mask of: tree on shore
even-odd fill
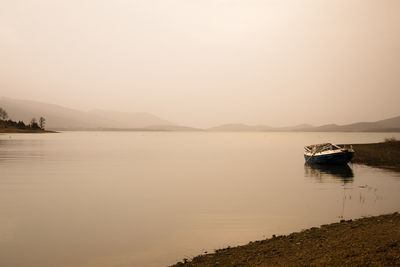
[[[30,127],[33,129],[40,129],[40,128],[37,122],[36,118],[32,118],[30,123]]]
[[[22,121],[17,122],[10,119],[8,119],[8,114],[4,109],[0,107],[0,128],[15,128],[23,130],[44,130],[45,126],[46,120],[44,117],[40,117],[39,122],[38,122],[36,118],[32,118],[30,122],[30,124],[26,124]]]
[[[0,118],[5,121],[6,119],[7,121],[8,115],[8,114],[4,109],[0,107]]]
[[[43,131],[45,126],[46,121],[47,120],[43,117],[40,117],[39,122],[39,126]]]
[[[19,121],[17,124],[17,128],[21,129],[25,129],[26,127],[25,123],[23,121]]]

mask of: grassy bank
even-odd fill
[[[369,166],[376,167],[392,169],[400,171],[400,141],[393,139],[389,139],[384,142],[369,144],[352,144],[355,151],[354,157],[352,161],[354,163],[369,165]]]
[[[400,217],[398,213],[384,215],[340,222],[309,229],[298,233],[293,233],[286,236],[279,236],[264,240],[251,242],[247,245],[218,250],[214,253],[197,256],[189,261],[185,260],[172,266],[196,266],[200,267],[223,266],[326,266],[367,266],[371,265],[378,266],[400,266]]]

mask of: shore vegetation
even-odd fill
[[[27,124],[23,121],[22,120],[16,121],[9,119],[9,116],[6,110],[1,107],[0,108],[0,133],[31,133],[50,132],[45,130],[45,124],[46,120],[44,117],[40,117],[39,122],[35,119],[37,118],[32,118],[32,119],[29,124]]]
[[[368,144],[354,144],[352,145],[355,151],[354,159],[352,159],[352,163],[363,164],[373,167],[376,167],[395,170],[396,171],[400,171],[400,140],[393,137],[389,138],[385,138],[384,142]]]

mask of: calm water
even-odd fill
[[[168,133],[146,132],[69,132],[57,134],[0,135],[0,266],[165,266],[213,249],[246,243],[251,240],[266,238],[274,234],[283,234],[348,218],[389,213],[400,209],[400,174],[355,164],[344,168],[317,169],[304,166],[303,145],[322,142],[347,143],[361,143],[381,141],[387,136],[400,138],[400,134],[370,133]]]

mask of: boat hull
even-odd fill
[[[347,151],[343,151],[331,153],[327,154],[310,156],[311,155],[304,154],[305,159],[307,163],[316,164],[331,164],[338,165],[347,164],[352,158],[354,154],[354,152],[353,151],[349,151],[345,150]]]

